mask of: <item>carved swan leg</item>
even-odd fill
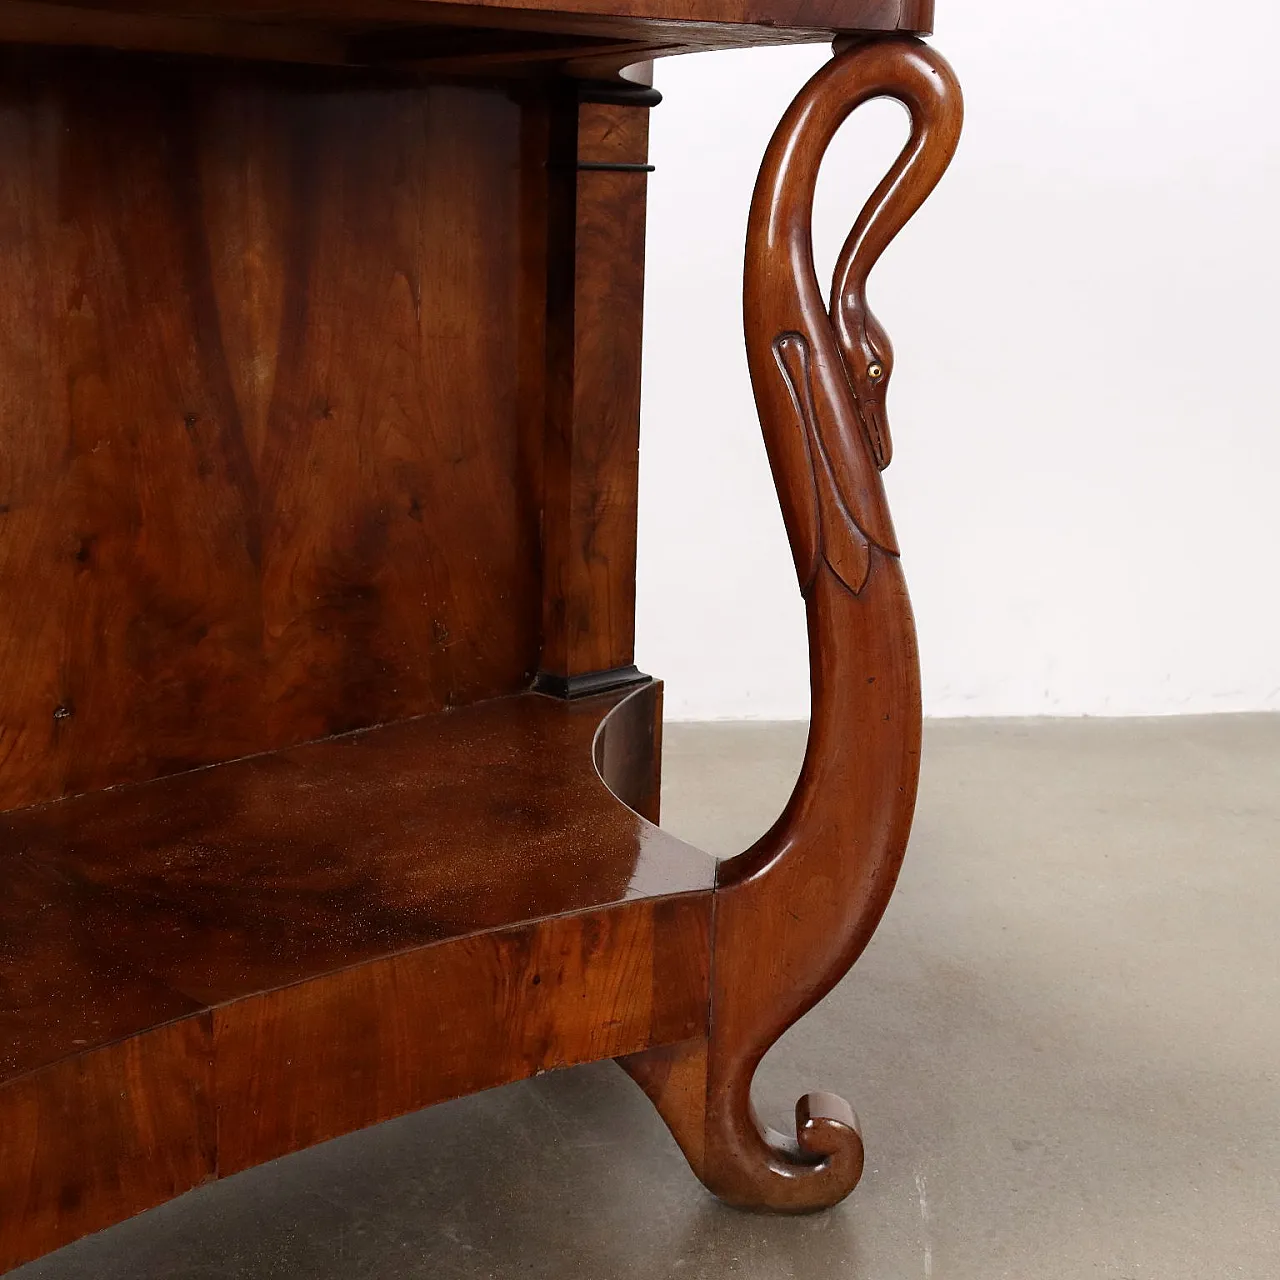
[[[747,348],[755,397],[807,609],[811,664],[812,718],[805,762],[793,796],[775,826],[750,850],[721,864],[714,899],[710,1037],[626,1058],[622,1064],[656,1103],[702,1182],[722,1199],[746,1207],[798,1212],[830,1206],[852,1191],[863,1170],[862,1142],[852,1110],[833,1094],[809,1093],[798,1103],[796,1139],[762,1128],[751,1105],[751,1082],[758,1063],[780,1034],[833,987],[865,948],[892,894],[908,836],[917,785],[920,737],[919,675],[914,626],[880,474],[892,451],[883,404],[893,351],[864,299],[867,272],[945,172],[958,140],[962,111],[959,89],[947,63],[916,39],[892,38],[853,46],[824,67],[802,90],[779,125],[764,158],[748,223],[744,304]],[[861,103],[884,95],[903,101],[912,115],[912,133],[903,151],[858,217],[838,261],[829,312],[815,280],[810,225],[818,165],[839,125]]]

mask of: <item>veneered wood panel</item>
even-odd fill
[[[644,18],[790,27],[831,27],[835,29],[858,29],[929,32],[933,19],[934,0],[695,0],[694,4],[686,0],[561,0],[557,3],[535,0],[535,7],[566,13],[580,13]],[[519,10],[527,7],[527,0],[478,0],[478,7]]]
[[[29,860],[0,830],[0,1081],[5,1081],[60,1060],[200,1010],[201,1004],[175,991],[143,968],[128,962],[118,951],[120,924],[97,919],[106,931],[95,931],[93,891],[86,886],[72,883],[58,869]]]
[[[713,859],[660,831],[611,795],[593,760],[593,741],[609,739],[607,772],[623,786],[655,776],[655,686],[568,702],[531,693],[0,816],[0,1258],[9,1266],[159,1202],[199,1182],[431,1103],[547,1070],[707,1034]]]
[[[817,40],[839,31],[929,31],[933,18],[933,0],[702,0],[695,5],[678,0],[488,0],[466,4],[427,0],[310,0],[263,7],[261,0],[106,0],[97,4],[65,4],[52,0],[4,0],[0,5],[0,40],[10,43],[91,46],[335,65],[414,65],[445,74],[522,75],[543,70],[586,78],[614,78],[619,69],[651,57],[708,49]]]
[[[628,903],[599,913],[561,917],[510,931],[480,935],[352,969],[216,1011],[220,1172],[227,1174],[419,1107],[550,1069],[629,1053],[632,1049],[706,1033],[710,893],[657,902]]]
[[[204,1182],[436,1102],[553,1069],[708,1034],[710,896],[706,890],[667,899],[645,899],[427,946],[242,1000],[47,1066],[0,1085],[0,1270],[7,1269],[180,1194]]]
[[[643,170],[583,167],[597,165],[644,166],[647,154],[648,112],[642,107],[583,101],[577,108],[573,143],[556,158],[577,171],[561,180],[559,215],[572,230],[572,242],[553,262],[567,277],[550,288],[549,395],[545,474],[543,643],[541,669],[561,679],[628,666],[633,662],[641,345],[646,175]]]
[[[643,778],[656,770],[651,689],[568,703],[536,694],[523,695],[5,815],[0,823],[0,1080],[208,1006],[221,1005],[414,948],[631,900],[711,890],[715,861],[645,821],[610,794],[592,762],[592,736],[611,708],[622,718],[607,725],[614,753]]]
[[[381,85],[340,73],[227,70],[108,55],[49,57],[0,53],[0,369],[0,809],[18,807],[518,690],[537,666],[540,603],[536,480],[519,412],[521,273],[521,107],[504,93],[459,87]]]
[[[653,681],[638,689],[621,704],[601,726],[594,744],[595,764],[601,776],[614,794],[648,821],[655,824],[660,822],[662,737],[663,731],[663,688],[660,682]]]
[[[213,1052],[211,1016],[196,1016],[0,1085],[0,1272],[189,1190],[216,1175],[216,1122],[212,1086]]]

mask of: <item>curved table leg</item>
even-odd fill
[[[720,1198],[742,1207],[798,1212],[827,1207],[849,1194],[861,1175],[864,1155],[855,1117],[846,1102],[830,1094],[809,1093],[798,1102],[795,1139],[762,1128],[751,1105],[751,1078],[768,1047],[847,973],[876,928],[894,887],[909,832],[918,777],[921,713],[914,625],[880,475],[891,454],[883,401],[893,356],[887,337],[865,304],[866,276],[885,247],[925,199],[948,165],[958,140],[962,111],[959,88],[946,62],[916,39],[894,38],[853,45],[812,77],[785,115],[766,152],[751,209],[746,252],[744,312],[753,389],[807,608],[812,686],[812,724],[802,774],[782,817],[753,848],[721,864],[714,899],[710,1036],[638,1055],[621,1063],[656,1103],[702,1182]],[[828,312],[816,282],[809,235],[818,165],[838,127],[859,104],[882,95],[899,99],[912,113],[912,133],[903,151],[860,214],[839,258]]]

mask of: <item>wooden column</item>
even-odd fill
[[[639,679],[634,666],[635,558],[648,110],[659,96],[651,89],[585,85],[553,115],[550,149],[550,276],[548,281],[547,382],[543,531],[544,564],[543,643],[538,688],[565,697],[579,696]]]

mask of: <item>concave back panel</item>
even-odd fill
[[[531,209],[520,106],[498,90],[351,83],[350,75],[173,63],[123,55],[46,56],[27,51],[0,55],[0,811],[159,775],[521,689],[537,666],[539,635],[538,477],[541,447],[516,383],[538,364],[537,298],[521,297],[521,211]]]

